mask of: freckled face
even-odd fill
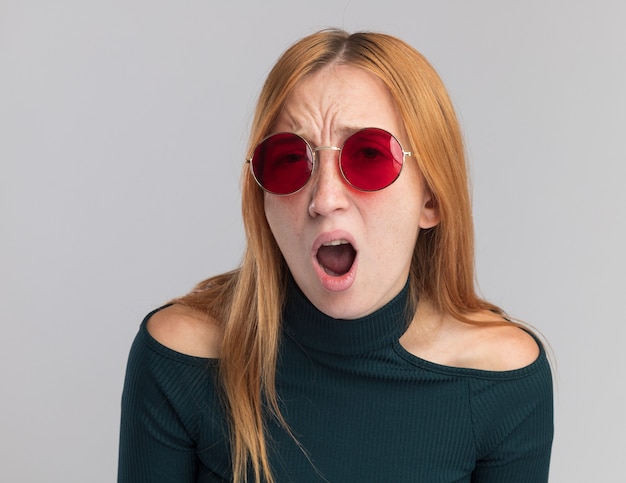
[[[344,180],[339,169],[337,150],[319,150],[316,157],[314,172],[303,189],[294,194],[281,196],[265,193],[264,198],[266,218],[279,247],[296,282],[305,295],[319,310],[334,318],[351,319],[365,316],[385,305],[402,289],[408,277],[413,250],[420,229],[434,226],[438,220],[414,157],[406,157],[400,176],[392,185],[378,192],[361,192],[349,186]],[[361,68],[336,64],[302,80],[291,92],[272,132],[295,132],[305,139],[313,146],[342,146],[346,138],[358,129],[373,127],[385,129],[397,137],[405,151],[411,151],[397,107],[381,80]]]

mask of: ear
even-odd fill
[[[435,226],[439,223],[440,219],[440,215],[438,203],[430,191],[429,189],[425,196],[423,206],[420,214],[419,225],[420,229],[426,229],[431,228]]]

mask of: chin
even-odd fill
[[[312,302],[318,309],[326,315],[333,318],[349,320],[356,319],[366,316],[375,311],[379,307],[367,307],[357,302],[367,300],[366,296],[358,297],[355,301],[353,295],[345,294],[332,293],[322,297],[320,303]]]

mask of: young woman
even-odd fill
[[[269,75],[259,99],[253,123],[248,161],[243,172],[243,215],[248,244],[239,269],[203,281],[191,293],[147,315],[131,351],[123,397],[119,482],[433,482],[547,482],[553,428],[551,374],[545,351],[532,333],[509,321],[501,309],[477,297],[474,284],[473,231],[463,144],[452,104],[437,74],[420,54],[401,40],[382,34],[325,30],[300,40],[284,53]]]

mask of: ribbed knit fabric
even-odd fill
[[[272,465],[277,482],[392,482],[452,483],[457,482],[506,483],[547,483],[553,429],[552,378],[544,350],[533,364],[519,370],[500,372],[455,368],[427,362],[405,351],[398,341],[408,322],[405,311],[407,288],[376,313],[358,320],[335,320],[321,313],[292,284],[284,314],[284,333],[278,366],[277,387],[284,414],[305,453],[277,424],[269,421]],[[146,330],[147,316],[131,349],[123,397],[119,473],[118,483],[219,482],[231,480],[226,420],[215,387],[217,361],[181,355],[157,343]]]

